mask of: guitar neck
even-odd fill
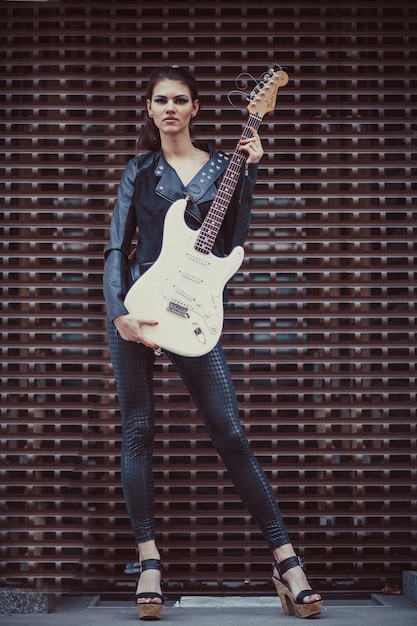
[[[238,182],[242,167],[246,160],[245,155],[242,151],[238,149],[241,141],[252,136],[251,128],[258,130],[262,119],[255,115],[250,115],[247,123],[244,128],[239,141],[226,170],[211,206],[202,224],[199,235],[194,246],[197,251],[205,254],[209,254],[213,247],[235,189]]]

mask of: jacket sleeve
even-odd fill
[[[108,315],[112,321],[118,316],[129,313],[123,303],[127,290],[126,280],[128,260],[132,241],[137,227],[136,214],[132,201],[134,190],[134,185],[137,173],[137,159],[130,159],[123,173],[119,184],[117,197],[110,225],[110,238],[104,250],[105,260],[103,282],[105,302]]]
[[[253,201],[252,195],[257,179],[258,165],[250,162],[244,169],[232,199],[230,210],[226,214],[224,237],[224,250],[225,254],[229,254],[233,248],[239,245],[243,246],[249,231],[251,219],[251,212]]]

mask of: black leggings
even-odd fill
[[[277,504],[269,482],[252,451],[243,430],[239,417],[235,391],[221,345],[219,344],[211,351],[202,357],[185,357],[170,353],[167,355],[177,369],[203,419],[214,446],[224,463],[239,495],[264,535],[268,545],[272,549],[290,542]],[[108,336],[110,353],[116,380],[122,419],[122,444],[121,463],[123,490],[136,542],[141,543],[155,539],[154,520],[154,489],[152,465],[154,430],[153,372],[155,359],[153,351],[143,345],[123,340],[108,320]]]

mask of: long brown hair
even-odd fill
[[[175,65],[161,68],[152,73],[150,78],[146,95],[146,99],[151,100],[155,86],[159,81],[167,79],[179,81],[185,84],[189,88],[192,100],[199,99],[197,82],[193,75],[186,69]],[[161,143],[159,131],[152,118],[148,117],[141,131],[137,144],[137,149],[141,150],[156,151],[161,147]]]

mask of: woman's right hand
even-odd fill
[[[158,350],[159,346],[145,338],[145,337],[142,331],[142,326],[147,325],[154,326],[158,324],[158,321],[154,320],[139,320],[128,314],[117,316],[113,321],[114,325],[122,338],[127,341],[131,341],[137,343],[141,343],[154,350]]]

